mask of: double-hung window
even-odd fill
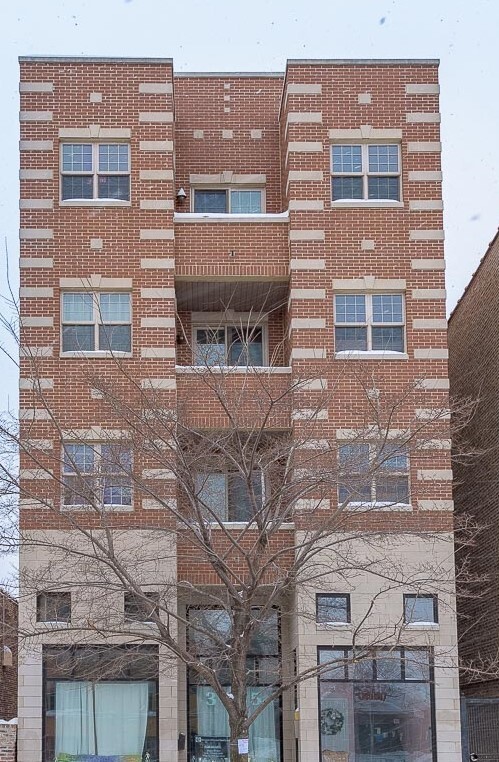
[[[404,330],[404,300],[402,294],[385,294],[379,293],[367,294],[352,293],[348,294],[336,294],[335,299],[335,352],[347,352],[358,351],[362,352],[375,351],[404,353],[405,349]]]
[[[88,506],[110,508],[129,508],[132,504],[132,479],[131,470],[132,460],[131,449],[127,444],[118,443],[68,443],[64,444],[62,483],[62,502],[65,507]]]
[[[61,147],[61,200],[97,200],[130,201],[130,149],[127,143],[63,143]]]
[[[194,364],[198,366],[264,366],[264,337],[263,326],[233,326],[227,325],[216,327],[198,327],[194,329]]]
[[[131,353],[131,303],[130,294],[125,292],[106,293],[102,292],[83,292],[67,292],[62,295],[62,353],[103,351]]]
[[[403,445],[384,441],[381,446],[379,443],[353,443],[339,445],[339,481],[338,490],[340,503],[358,504],[409,505],[409,458]]]
[[[257,214],[263,212],[263,191],[260,189],[236,189],[227,188],[223,189],[194,189],[193,205],[195,213],[207,213],[252,214]]]
[[[236,522],[251,522],[255,513],[262,509],[263,493],[263,476],[261,470],[256,470],[252,473],[249,486],[242,474],[230,471],[198,473],[195,479],[196,492],[201,511],[205,516],[207,521]]]
[[[400,201],[400,148],[398,144],[339,144],[332,146],[331,152],[332,174],[332,202],[347,200]]]

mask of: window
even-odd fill
[[[317,623],[325,624],[344,623],[348,623],[351,621],[350,614],[350,596],[347,594],[340,595],[326,594],[316,594],[316,619]]]
[[[436,595],[426,595],[404,594],[404,623],[411,624],[431,624],[438,623],[438,600]]]
[[[353,200],[400,201],[400,149],[398,144],[385,144],[381,145],[365,144],[356,145],[333,145],[331,150],[332,172],[332,201]]]
[[[153,616],[157,612],[158,592],[145,592],[143,597],[130,593],[124,593],[124,616],[126,621],[131,622],[150,622],[154,621]]]
[[[357,443],[340,445],[338,449],[340,473],[339,480],[339,501],[353,503],[402,504],[409,504],[409,464],[407,452],[400,443],[383,442],[381,446],[377,443]]]
[[[213,328],[207,327],[194,328],[194,364],[200,366],[237,366],[241,367],[253,366],[260,367],[264,365],[264,351],[263,328],[259,326],[236,327],[231,325]]]
[[[200,473],[196,475],[195,482],[196,494],[202,510],[208,521],[237,522],[251,522],[256,512],[262,509],[263,497],[263,473],[256,469],[251,476],[251,488],[250,490],[244,478],[239,472],[218,472]]]
[[[125,292],[103,293],[94,293],[86,292],[67,292],[62,294],[62,352],[93,352],[98,351],[131,353],[131,305],[130,294]]]
[[[379,294],[336,294],[335,299],[335,352],[358,352],[375,351],[403,353],[405,348],[404,337],[404,302],[402,294]]]
[[[71,592],[44,592],[37,595],[37,622],[70,622],[71,618]]]
[[[129,145],[121,143],[107,144],[72,144],[66,143],[61,145],[61,165],[62,169],[61,184],[61,200],[107,200],[130,201],[130,166]]]
[[[318,651],[319,665],[329,665],[319,676],[319,725],[322,762],[333,759],[354,759],[373,762],[416,759],[420,762],[434,762],[435,734],[433,719],[434,702],[430,653],[428,649],[407,648],[379,649],[374,656],[357,654],[351,648],[337,647],[320,647]]]
[[[195,213],[213,213],[218,214],[222,213],[241,214],[257,214],[263,212],[262,193],[262,189],[234,189],[227,188],[223,189],[194,189],[194,203],[193,205]]]
[[[64,446],[62,479],[63,483],[62,498],[63,505],[68,507],[84,505],[111,507],[128,507],[132,505],[131,472],[132,455],[130,447],[121,443],[105,444],[68,444]]]

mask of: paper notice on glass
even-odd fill
[[[238,741],[238,753],[241,754],[248,754],[249,749],[248,742],[248,738],[239,738]]]

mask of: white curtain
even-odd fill
[[[207,737],[230,738],[230,733],[228,715],[222,703],[212,688],[208,686],[197,686],[198,735]]]
[[[271,702],[258,716],[249,728],[249,753],[252,758],[262,762],[267,762],[271,760],[274,762],[278,762],[280,757],[280,741],[276,736],[276,727],[274,707],[275,702]],[[251,715],[268,694],[269,690],[263,687],[249,687],[247,693],[248,715]]]
[[[148,711],[148,682],[112,682],[94,683],[79,681],[77,682],[56,682],[56,743],[55,748],[56,760],[59,754],[122,755],[142,755],[146,731]]]

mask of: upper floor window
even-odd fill
[[[404,623],[409,624],[433,624],[438,623],[438,600],[436,595],[404,594]]]
[[[71,618],[71,592],[42,592],[37,595],[37,622],[70,622]]]
[[[346,594],[316,594],[316,623],[327,624],[349,623],[351,621],[350,614],[350,595]]]
[[[261,471],[255,470],[251,476],[251,487],[247,483],[242,474],[230,471],[218,472],[198,473],[195,478],[195,485],[197,497],[202,511],[208,521],[235,522],[251,522],[256,512],[261,510],[263,498],[263,476]]]
[[[102,143],[64,143],[61,147],[61,200],[109,200],[130,201],[130,156],[129,145],[125,143],[106,144]]]
[[[384,505],[409,503],[409,459],[404,447],[399,443],[385,442],[381,444],[377,442],[369,443],[345,443],[339,446],[339,497],[340,503],[369,504],[375,503]]]
[[[128,507],[132,505],[131,449],[128,445],[118,442],[100,444],[68,443],[64,444],[62,483],[63,481],[62,498],[63,505],[69,507],[79,506]]]
[[[84,292],[67,292],[62,294],[62,349],[63,353],[104,351],[111,352],[131,352],[131,313],[130,294],[125,292]]]
[[[194,329],[194,364],[200,366],[261,366],[265,365],[264,348],[264,337],[263,326],[234,326],[226,325],[217,327],[198,327]]]
[[[158,592],[145,592],[142,596],[131,593],[124,593],[124,617],[127,622],[154,622],[154,615],[158,613],[157,607],[159,596]]]
[[[353,294],[336,294],[335,299],[335,351],[388,351],[404,353],[404,302],[402,294]]]
[[[332,146],[331,156],[332,160],[332,201],[353,200],[400,201],[400,148],[398,144],[384,144],[380,145],[368,144],[348,145],[341,144]]]
[[[263,193],[261,189],[235,189],[227,188],[223,189],[194,189],[194,213],[212,213],[251,214],[257,214],[263,212]]]

